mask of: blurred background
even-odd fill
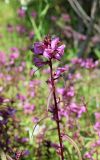
[[[66,152],[65,156],[67,160],[79,160],[80,152],[83,160],[100,160],[100,90],[100,14],[100,0],[0,0],[0,152],[1,160],[18,160],[22,159],[31,160],[58,160],[59,158],[58,140],[55,122],[51,119],[44,119],[47,115],[48,104],[51,100],[49,96],[50,88],[46,82],[49,76],[49,69],[44,67],[42,70],[35,72],[37,69],[33,62],[33,54],[30,50],[30,48],[36,41],[42,41],[45,36],[48,35],[60,37],[60,39],[66,46],[65,53],[61,61],[62,62],[55,62],[54,68],[66,65],[70,68],[64,76],[63,80],[64,82],[60,82],[57,86],[58,88],[57,93],[61,96],[64,85],[66,83],[69,90],[73,94],[71,98],[78,103],[88,108],[85,114],[79,110],[77,112],[83,113],[83,117],[77,119],[76,109],[75,114],[69,122],[65,115],[61,121],[71,138],[73,138],[66,142],[64,141]],[[80,68],[80,62],[83,62]],[[73,65],[79,65],[78,67]],[[81,68],[83,64],[84,68]]]

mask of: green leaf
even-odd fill
[[[96,49],[93,51],[95,51],[95,55],[100,59],[100,50]]]

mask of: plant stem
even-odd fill
[[[54,103],[55,107],[56,117],[57,128],[59,140],[60,147],[61,155],[61,160],[64,160],[63,151],[62,136],[61,138],[60,125],[59,120],[58,109],[57,102],[55,89],[55,85],[54,81],[53,74],[52,62],[51,59],[49,64],[50,68],[51,80],[51,81],[53,92]]]

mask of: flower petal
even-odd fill
[[[54,38],[51,42],[51,47],[53,50],[56,49],[57,45],[59,42],[59,38],[58,37]]]
[[[32,50],[30,51],[34,51],[35,54],[39,55],[43,54],[44,48],[44,44],[41,42],[36,42],[35,44],[34,42],[34,47],[30,49]]]
[[[48,58],[52,58],[52,51],[53,53],[52,49],[45,49],[43,54],[44,56],[44,57]]]

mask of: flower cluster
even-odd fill
[[[89,69],[93,69],[93,68],[97,67],[99,62],[97,61],[94,62],[92,58],[83,59],[81,58],[75,58],[71,60],[72,64],[78,65],[83,68]]]
[[[37,67],[40,67],[48,63],[47,62],[47,61],[44,62],[42,58],[39,58],[41,57],[39,56],[44,57],[48,60],[53,59],[60,60],[64,53],[64,50],[65,46],[63,43],[62,45],[58,37],[54,38],[51,39],[50,36],[48,36],[44,38],[43,42],[38,42],[34,43],[34,45],[35,46],[31,47],[31,51],[34,52],[35,55],[34,62]]]

